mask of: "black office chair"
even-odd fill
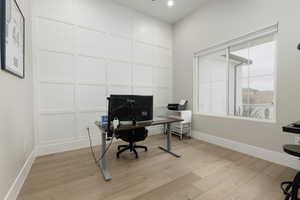
[[[136,142],[139,142],[145,140],[148,135],[148,130],[145,128],[140,128],[136,129],[123,131],[119,131],[117,134],[117,138],[119,138],[123,140],[124,141],[130,143],[127,145],[118,145],[117,159],[118,158],[119,158],[121,153],[126,152],[124,151],[130,150],[130,152],[134,152],[137,158],[139,157],[137,152],[136,149],[140,148],[145,150],[146,151],[148,150],[146,146],[144,146],[136,145]]]
[[[300,200],[300,198],[298,198],[298,193],[300,186],[300,172],[298,172],[295,177],[293,181],[286,181],[281,183],[281,187],[285,196],[285,200]],[[283,149],[286,153],[300,158],[300,145],[299,145],[288,144],[283,146]]]

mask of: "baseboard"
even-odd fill
[[[21,189],[29,173],[33,163],[35,159],[35,152],[34,149],[28,157],[26,161],[16,178],[9,190],[7,194],[4,199],[5,200],[16,200]]]
[[[55,142],[47,144],[41,144],[37,145],[36,150],[36,155],[39,156],[47,155],[55,153],[59,153],[69,151],[85,148],[89,147],[90,143],[88,138],[82,138],[78,139],[72,139],[64,141]],[[94,145],[100,145],[101,143],[100,137],[96,137],[92,139],[93,146]]]
[[[300,162],[297,158],[284,153],[273,151],[258,147],[238,142],[232,140],[226,139],[208,134],[202,133],[198,131],[193,131],[193,138],[197,139],[226,148],[231,149],[235,151],[250,155],[255,157],[288,167],[295,169],[300,170]]]
[[[88,138],[81,138],[79,139],[72,139],[63,141],[48,143],[50,144],[41,144],[37,145],[36,152],[36,156],[41,156],[56,153],[75,150],[89,147],[90,144]],[[153,127],[149,128],[149,136],[154,135],[160,134],[162,129],[162,127],[160,126],[155,126],[157,127]],[[92,139],[93,143],[93,145],[101,145],[101,137],[99,136],[100,137],[95,137]]]

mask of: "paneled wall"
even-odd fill
[[[131,94],[154,95],[155,115],[159,115],[165,113],[165,107],[172,98],[172,30],[170,25],[164,23],[143,15],[137,12],[105,0],[34,0],[33,27],[35,74],[36,135],[39,153],[43,154],[80,147],[87,145],[86,126],[90,126],[94,135],[99,133],[93,122],[106,112],[107,103],[106,97],[112,94]]]

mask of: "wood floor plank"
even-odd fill
[[[135,198],[134,200],[145,200],[158,199],[173,200],[177,200],[186,198],[190,198],[190,196],[192,196],[192,186],[191,188],[192,183],[202,178],[200,178],[200,177],[195,174],[191,172],[176,179],[160,187],[158,187],[150,191]],[[194,191],[198,192],[195,190],[194,190]]]
[[[110,163],[113,180],[109,182],[104,181],[99,169],[95,164],[88,148],[40,157],[36,159],[28,177],[19,195],[18,200],[215,200],[219,199],[230,200],[275,200],[284,199],[279,187],[280,182],[292,179],[296,173],[295,170],[214,145],[197,140],[189,139],[181,141],[173,137],[173,150],[183,155],[180,160],[158,149],[158,145],[164,145],[164,135],[149,136],[146,141],[141,143],[149,148],[148,152],[139,151],[140,158],[136,160],[133,154],[129,152],[123,153],[120,159],[116,159],[117,146],[121,142],[115,142],[108,153],[108,158]],[[96,153],[100,154],[98,145]]]

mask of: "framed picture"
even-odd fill
[[[1,39],[1,43],[0,47],[1,51],[0,53],[1,57],[1,68],[6,71],[21,78],[25,78],[25,19],[16,1],[14,0],[1,0],[0,11]]]

